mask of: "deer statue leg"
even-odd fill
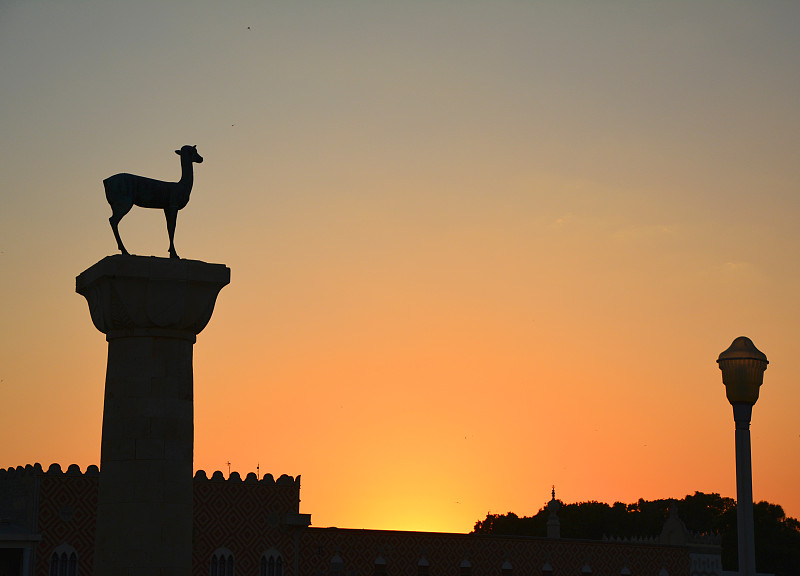
[[[174,246],[174,235],[178,210],[177,208],[166,208],[164,209],[166,220],[168,233],[170,242],[169,253],[171,258],[179,258]]]
[[[128,212],[131,208],[132,204],[116,204],[112,206],[112,215],[109,220],[113,232],[118,245],[118,249],[122,252],[123,255],[129,255],[129,252],[125,248],[122,242],[118,229],[118,225],[120,221]]]

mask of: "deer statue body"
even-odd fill
[[[179,182],[167,182],[125,173],[116,174],[103,181],[106,197],[112,209],[112,215],[109,220],[120,251],[125,255],[129,254],[122,242],[118,229],[118,224],[134,205],[146,208],[164,209],[170,243],[169,252],[171,258],[179,258],[174,248],[174,235],[178,211],[187,205],[193,184],[193,163],[203,163],[203,158],[197,153],[196,146],[187,145],[174,152],[180,156],[182,173]]]

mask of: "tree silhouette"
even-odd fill
[[[641,499],[631,505],[617,502],[612,505],[593,501],[562,505],[558,513],[562,538],[599,540],[605,536],[627,538],[651,538],[659,535],[673,503],[677,505],[680,517],[689,531],[700,534],[720,534],[723,570],[737,570],[738,540],[736,506],[735,500],[712,493],[696,492],[680,500],[668,499],[649,501]],[[764,501],[754,505],[754,522],[757,571],[781,576],[800,576],[800,521],[787,517],[781,507]],[[545,504],[533,517],[520,517],[512,512],[502,515],[487,513],[486,518],[475,523],[473,533],[538,537],[545,537],[548,512]]]

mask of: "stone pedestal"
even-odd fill
[[[192,355],[196,336],[210,320],[218,293],[230,281],[230,270],[224,265],[185,260],[116,255],[107,257],[80,274],[76,280],[76,291],[86,297],[94,325],[107,336],[108,354],[101,450],[101,461],[94,576],[188,576],[191,572],[192,550],[193,409],[193,378]]]

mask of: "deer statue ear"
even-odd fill
[[[179,155],[180,155],[180,150],[175,150],[175,153]]]

